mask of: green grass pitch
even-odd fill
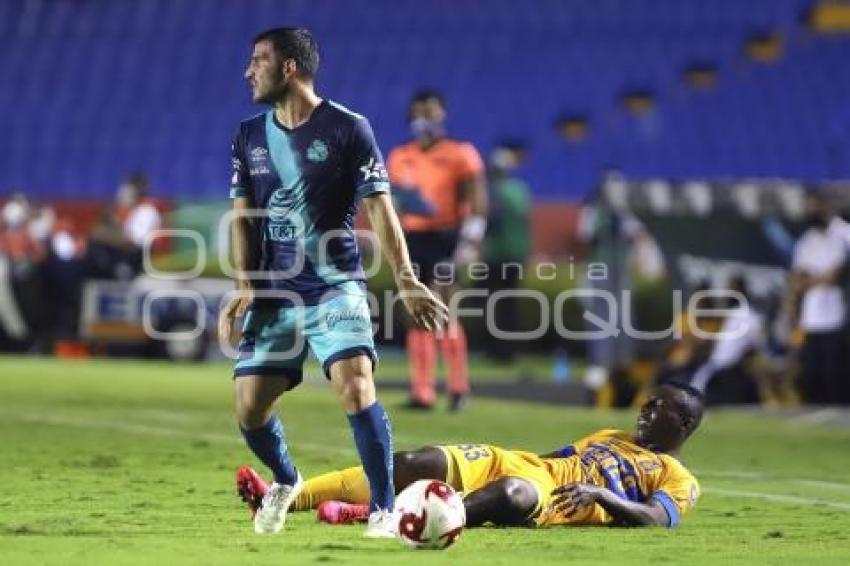
[[[240,463],[256,463],[242,445],[232,420],[229,371],[225,364],[189,366],[139,362],[43,360],[9,357],[0,361],[0,564],[286,564],[317,563],[364,564],[765,564],[850,564],[850,428],[809,424],[805,419],[729,412],[710,413],[682,456],[701,481],[704,493],[695,511],[676,530],[589,528],[467,530],[455,546],[443,552],[408,550],[396,541],[362,540],[362,527],[330,527],[317,524],[312,513],[293,514],[282,535],[262,537],[253,534],[247,512],[234,494],[233,472]],[[408,414],[396,408],[404,400],[399,391],[381,393],[394,419],[397,449],[439,442],[480,441],[539,451],[550,450],[596,428],[632,426],[631,412],[606,412],[475,399],[467,413]],[[296,462],[307,475],[352,464],[357,460],[346,422],[326,384],[314,377],[283,400],[282,414]]]

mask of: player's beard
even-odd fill
[[[282,72],[278,72],[269,82],[272,86],[264,92],[259,92],[255,100],[256,103],[265,104],[274,104],[283,101],[288,95],[290,91],[290,84],[284,77]]]

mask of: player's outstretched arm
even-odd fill
[[[235,339],[234,323],[236,319],[243,316],[253,300],[251,281],[248,276],[248,272],[257,268],[258,244],[255,240],[255,234],[252,221],[244,212],[252,207],[251,201],[246,197],[238,197],[234,199],[233,209],[235,214],[231,227],[231,243],[234,265],[237,273],[236,288],[239,294],[232,297],[220,312],[218,324],[218,332],[228,343],[233,343]]]
[[[417,325],[433,330],[442,327],[448,319],[448,308],[416,277],[411,264],[406,243],[401,226],[392,204],[390,196],[384,193],[377,193],[364,198],[367,213],[373,230],[377,235],[382,247],[384,256],[390,263],[403,303]]]
[[[647,503],[634,502],[621,498],[608,489],[595,485],[583,483],[573,483],[558,487],[551,494],[555,496],[552,502],[553,511],[569,517],[580,509],[589,505],[600,504],[614,519],[615,524],[627,526],[670,526],[670,517],[661,502],[652,499]]]

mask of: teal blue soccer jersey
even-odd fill
[[[313,112],[307,122],[296,128],[286,128],[277,121],[272,110],[245,120],[240,125],[233,143],[231,197],[246,197],[261,214],[255,223],[261,248],[259,270],[268,275],[255,284],[260,289],[283,290],[297,294],[305,305],[316,304],[332,289],[344,282],[353,281],[363,284],[364,278],[359,250],[352,228],[359,200],[371,194],[389,191],[388,179],[382,156],[367,119],[333,102],[323,101]]]
[[[231,198],[245,197],[258,214],[254,224],[260,248],[260,277],[253,286],[260,291],[245,320],[234,376],[264,375],[289,377],[292,388],[302,380],[302,366],[309,345],[327,373],[334,361],[365,354],[376,362],[369,305],[366,297],[364,276],[353,224],[360,198],[390,191],[383,159],[367,119],[334,103],[323,100],[304,124],[291,130],[278,123],[272,110],[241,122],[232,146]],[[282,298],[268,298],[273,291],[287,296]]]

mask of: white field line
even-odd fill
[[[804,485],[821,488],[830,489],[850,490],[850,484],[836,482],[815,480],[797,479],[794,482]]]
[[[698,477],[714,477],[721,478],[744,479],[750,479],[754,480],[767,478],[765,473],[754,471],[722,470],[693,470],[694,475]]]
[[[0,416],[8,417],[33,424],[41,424],[57,426],[68,426],[85,429],[118,431],[124,433],[199,440],[203,440],[213,443],[241,444],[243,442],[236,433],[231,435],[218,433],[185,430],[148,425],[136,424],[112,420],[68,417],[49,415],[27,415],[5,411],[0,412]],[[301,447],[309,450],[348,456],[356,454],[355,448],[349,447],[296,441],[290,445],[297,449]]]
[[[759,499],[776,503],[787,504],[817,506],[824,506],[843,510],[850,511],[850,503],[841,503],[812,498],[808,498],[775,494],[749,491],[724,489],[720,488],[707,487],[702,490],[706,493],[730,497]]]
[[[793,420],[804,423],[819,425],[828,424],[838,419],[840,419],[846,415],[846,411],[834,408],[825,408],[807,412],[792,418]]]
[[[59,426],[68,426],[93,430],[109,430],[142,435],[203,440],[214,443],[238,444],[242,442],[236,434],[231,435],[218,433],[190,431],[109,420],[36,415],[27,415],[3,411],[0,415],[29,423]],[[751,498],[779,503],[829,507],[850,511],[850,503],[840,503],[811,498],[807,498],[767,493],[727,489],[723,488],[705,487],[704,492],[721,496]],[[317,451],[332,452],[349,456],[355,453],[354,448],[341,446],[330,446],[314,443],[300,442],[295,445]],[[702,475],[721,477],[732,477],[753,479],[759,477],[757,472],[719,471],[711,472],[703,470]],[[838,486],[850,489],[850,485],[838,483],[799,479],[790,481],[820,486]]]
[[[850,490],[850,483],[817,480],[805,478],[787,478],[778,476],[774,476],[768,473],[755,471],[723,470],[695,470],[694,474],[698,477],[739,479],[756,481],[763,480],[767,480],[785,483],[792,483],[825,489]]]

